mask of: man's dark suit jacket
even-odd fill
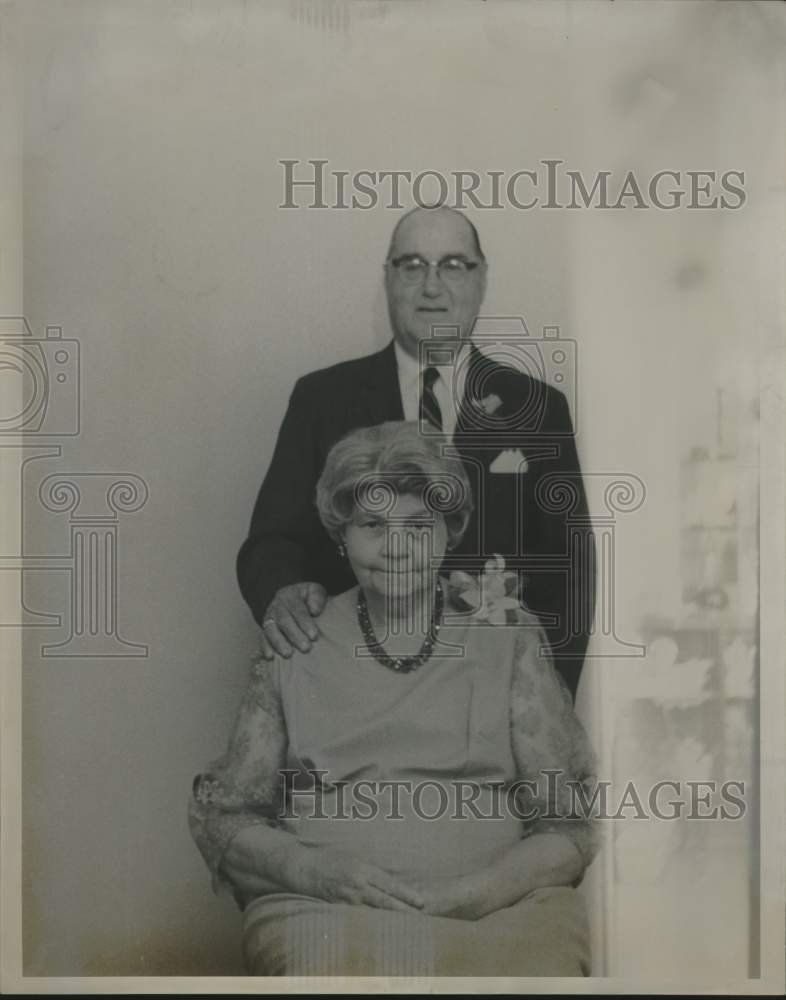
[[[571,517],[588,515],[567,401],[561,392],[528,375],[490,361],[473,349],[473,361],[487,367],[482,381],[484,398],[494,393],[502,402],[492,421],[479,422],[480,412],[465,397],[452,438],[471,480],[475,507],[462,543],[447,558],[446,569],[462,568],[476,572],[491,554],[502,553],[509,568],[519,568],[525,604],[540,617],[556,655],[555,664],[575,696],[594,606],[593,558],[566,571],[568,552],[566,511],[557,512],[535,495],[538,484],[546,474],[568,476],[577,494]],[[356,584],[350,567],[322,526],[315,507],[315,488],[330,447],[352,429],[404,418],[393,341],[382,351],[308,374],[296,382],[279,434],[275,451],[254,507],[249,535],[238,554],[237,569],[241,591],[260,626],[268,604],[281,586],[306,581],[319,582],[333,595]],[[527,459],[526,473],[491,473],[488,468],[503,449],[518,449]],[[502,437],[487,430],[489,425],[506,428]]]

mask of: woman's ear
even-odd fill
[[[447,548],[449,551],[455,548],[461,540],[467,528],[470,517],[470,512],[466,510],[451,516],[449,523],[446,518],[446,526],[448,526],[448,543]]]

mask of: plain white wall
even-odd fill
[[[239,973],[239,916],[230,901],[215,899],[185,823],[186,802],[192,774],[222,750],[255,640],[255,628],[235,585],[234,562],[292,385],[304,371],[377,349],[388,339],[380,268],[395,214],[387,211],[282,211],[282,158],[324,157],[334,169],[522,169],[554,155],[584,169],[756,169],[743,127],[734,141],[716,141],[732,124],[711,92],[725,77],[720,63],[692,71],[693,107],[667,93],[703,35],[701,5],[616,5],[121,3],[31,4],[25,13],[25,314],[37,335],[50,323],[80,340],[83,356],[83,416],[81,436],[64,446],[62,458],[31,463],[25,487],[29,549],[52,554],[68,547],[67,519],[40,510],[35,500],[39,480],[56,470],[136,472],[150,487],[148,504],[120,522],[119,625],[124,637],[150,646],[147,659],[42,660],[36,648],[64,633],[28,632],[24,678],[25,966],[28,975],[134,975]],[[533,332],[551,323],[579,341],[579,445],[586,470],[635,472],[667,491],[623,534],[623,629],[634,630],[641,607],[640,557],[648,561],[646,593],[661,598],[675,588],[678,513],[668,501],[684,448],[711,433],[713,373],[740,329],[716,298],[739,260],[723,258],[722,232],[733,247],[744,212],[706,221],[675,214],[505,212],[474,213],[491,267],[486,312],[525,316]],[[41,574],[28,580],[31,606],[64,612],[67,595],[61,574]],[[684,309],[673,282],[681,265],[698,257],[711,276]],[[662,81],[651,105],[632,108],[627,97],[652,77]],[[738,77],[745,78],[749,48],[735,58],[724,26],[716,34]],[[646,114],[657,117],[662,143],[653,140]]]

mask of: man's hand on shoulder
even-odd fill
[[[319,631],[313,619],[322,613],[327,599],[327,593],[324,587],[314,582],[305,582],[286,586],[279,589],[266,610],[262,626],[261,655],[267,660],[273,659],[275,653],[285,657],[291,657],[294,646],[303,652],[309,652],[312,643],[318,639]]]

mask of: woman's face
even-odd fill
[[[391,510],[377,514],[357,510],[352,521],[345,527],[344,540],[348,559],[359,583],[366,592],[385,596],[392,600],[399,600],[431,589],[434,578],[447,547],[447,530],[442,516],[428,509],[420,496],[409,494],[397,496]]]

